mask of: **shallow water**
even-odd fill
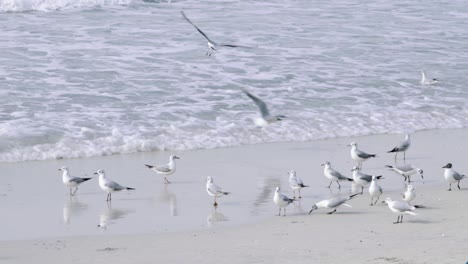
[[[283,141],[303,141],[313,139],[429,129],[466,127],[468,123],[467,62],[468,15],[466,2],[411,1],[399,2],[378,1],[357,4],[346,1],[172,1],[46,0],[0,0],[0,29],[2,33],[0,44],[0,161],[17,161],[96,156],[167,149],[177,150],[200,149]],[[256,116],[256,107],[238,88],[246,88],[266,101],[273,112],[287,115],[290,119],[261,130],[254,127],[251,118]],[[181,9],[213,39],[219,42],[234,43],[251,47],[244,49],[222,49],[210,57],[205,57],[206,41],[180,16]],[[427,87],[419,85],[420,70],[426,70],[429,76],[442,79],[438,85]]]

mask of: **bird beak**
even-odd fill
[[[325,162],[324,164],[321,164],[321,166],[325,166]]]
[[[63,169],[58,169],[58,171],[61,171]]]
[[[447,168],[447,165],[446,165],[441,168]]]
[[[382,201],[381,203],[386,203],[386,201]]]
[[[314,211],[312,210],[314,209],[310,210],[308,214],[310,214]]]
[[[174,156],[175,159],[181,159],[177,156]]]
[[[95,172],[94,175],[97,175],[99,173]]]

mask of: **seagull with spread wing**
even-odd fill
[[[207,41],[208,48],[208,52],[207,50],[206,56],[211,56],[214,51],[217,51],[217,46],[224,47],[239,48],[237,47],[246,48],[248,47],[237,45],[231,44],[217,43],[212,40],[199,28],[185,15],[184,11],[181,11],[181,13],[184,19],[192,25],[208,42]]]
[[[271,115],[267,107],[266,103],[246,90],[242,88],[241,89],[248,97],[252,99],[259,109],[261,116],[261,117],[254,119],[254,123],[258,126],[265,126],[272,123],[283,120],[283,119],[287,118],[286,116],[282,115],[274,115],[276,116]]]

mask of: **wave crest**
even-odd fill
[[[127,5],[132,3],[136,0],[2,0],[0,3],[0,12],[15,12],[38,11],[49,11],[69,9],[78,8],[84,8],[104,6],[110,6]]]

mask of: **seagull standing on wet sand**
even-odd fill
[[[404,214],[417,215],[417,214],[413,212],[416,208],[417,207],[409,205],[407,202],[398,201],[394,201],[393,202],[391,198],[387,198],[381,203],[386,203],[391,211],[394,213],[398,214],[398,216],[397,221],[393,223],[395,224],[402,223],[403,217]]]
[[[343,175],[339,172],[331,168],[331,163],[328,161],[321,165],[324,166],[324,174],[326,178],[330,180],[330,183],[328,187],[329,189],[331,186],[333,181],[336,181],[338,185],[339,189],[341,189],[341,185],[340,185],[339,181],[349,181],[353,182],[354,180]]]
[[[407,189],[403,195],[403,200],[410,204],[411,201],[415,199],[416,195],[414,187],[412,185],[408,185],[407,188]]]
[[[295,198],[295,192],[297,189],[299,194],[298,198],[302,198],[301,195],[301,189],[305,187],[310,187],[308,186],[303,184],[303,183],[302,179],[296,176],[296,171],[292,170],[289,173],[289,182],[290,186],[293,190],[293,198]]]
[[[356,166],[351,170],[353,173],[353,179],[356,185],[361,186],[361,194],[363,194],[364,186],[367,186],[372,180],[374,176],[377,179],[382,179],[382,175],[377,176],[365,174],[360,172],[357,166]]]
[[[391,150],[386,153],[395,153],[395,159],[396,161],[397,157],[398,152],[403,152],[404,158],[403,156],[403,160],[406,160],[406,152],[410,146],[411,142],[410,139],[410,135],[408,134],[405,135],[405,140],[400,143],[400,144],[396,146]]]
[[[160,174],[164,175],[164,179],[165,183],[166,184],[170,183],[167,178],[167,176],[171,175],[176,172],[176,167],[175,160],[180,158],[174,155],[171,155],[169,158],[169,163],[165,165],[149,165],[145,164],[145,166],[154,171],[158,174]]]
[[[135,190],[134,188],[126,187],[123,186],[111,180],[105,176],[105,174],[104,170],[98,170],[95,174],[99,175],[99,185],[102,190],[106,192],[107,192],[107,197],[106,201],[110,201],[112,200],[111,196],[112,192],[124,191],[131,190]]]
[[[337,197],[329,199],[323,200],[313,205],[311,210],[309,212],[310,215],[314,210],[316,210],[320,208],[333,208],[334,210],[326,214],[331,214],[335,213],[338,207],[342,205],[349,207],[351,207],[350,205],[345,203],[354,197],[359,194],[354,194],[349,196],[343,197]]]
[[[385,166],[397,173],[403,176],[405,181],[411,182],[410,176],[416,173],[420,175],[423,180],[424,180],[423,170],[414,166],[415,165],[409,164],[405,164],[403,165],[395,166],[387,165]]]
[[[82,178],[78,177],[70,176],[69,171],[67,167],[63,167],[58,170],[63,172],[62,177],[63,183],[65,186],[70,188],[70,196],[74,196],[77,191],[80,184],[93,178]],[[72,193],[72,188],[76,188],[75,189]]]
[[[272,123],[283,120],[283,119],[287,118],[286,116],[282,115],[277,115],[275,116],[271,115],[264,101],[263,101],[246,90],[241,88],[241,89],[248,97],[252,99],[259,109],[261,116],[261,117],[254,119],[254,123],[258,126],[265,126]]]
[[[381,186],[378,185],[376,181],[377,179],[377,177],[376,176],[372,176],[372,180],[368,190],[371,197],[371,203],[370,205],[372,206],[376,204],[383,192]],[[375,202],[373,202],[373,199],[376,198]]]
[[[466,178],[466,176],[461,174],[457,172],[452,169],[452,165],[453,164],[449,163],[443,167],[441,168],[445,168],[444,175],[445,180],[449,183],[449,187],[448,191],[451,191],[451,184],[455,182],[457,182],[457,186],[459,190],[461,189],[459,184],[462,179]]]
[[[286,214],[286,207],[290,204],[294,202],[294,199],[289,198],[283,194],[280,193],[280,187],[276,187],[275,193],[273,199],[274,203],[279,207],[279,212],[278,216],[282,215],[281,214],[281,210],[283,207],[284,211],[283,212],[283,216],[287,215]]]
[[[229,44],[217,43],[212,40],[199,28],[187,17],[183,11],[181,11],[181,13],[184,19],[192,25],[208,42],[207,43],[208,47],[208,51],[206,52],[206,56],[211,56],[214,51],[217,51],[216,46],[227,47],[235,48],[239,47],[243,48],[247,48],[248,47],[237,45]]]
[[[213,178],[209,176],[207,178],[206,189],[207,193],[211,196],[214,196],[214,207],[217,207],[217,197],[220,197],[224,195],[228,195],[230,193],[228,192],[223,191],[221,187],[213,183]]]
[[[376,154],[369,154],[365,152],[358,149],[357,143],[353,142],[348,145],[349,146],[351,146],[351,158],[354,160],[358,161],[358,168],[361,169],[362,169],[362,162],[374,157],[376,157]]]

